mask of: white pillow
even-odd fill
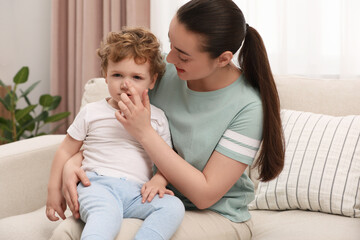
[[[317,211],[353,217],[360,217],[360,127],[360,116],[351,116],[339,117],[289,110],[282,110],[281,115],[286,144],[285,163],[283,171],[277,178],[269,182],[261,182],[258,187],[255,200],[249,205],[249,209],[264,209],[275,210],[298,209]]]

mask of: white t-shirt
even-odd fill
[[[125,178],[142,184],[148,181],[152,175],[152,168],[153,164],[140,144],[132,137],[115,117],[116,109],[109,105],[105,98],[100,101],[88,104],[80,110],[74,121],[67,131],[70,136],[76,140],[83,141],[84,157],[82,164],[82,168],[86,171],[96,172],[97,174],[102,175],[120,178]],[[165,115],[162,110],[151,105],[151,122],[152,126],[165,141],[171,146],[171,138],[168,123]]]

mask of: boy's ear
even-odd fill
[[[156,81],[158,77],[158,73],[154,74],[151,80],[152,80],[151,85],[150,83],[149,89],[153,89],[155,85]]]
[[[233,57],[233,53],[230,51],[226,51],[222,53],[218,58],[218,65],[219,67],[223,67],[229,64],[231,61]]]

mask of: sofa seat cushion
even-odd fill
[[[75,220],[68,209],[64,214],[69,218],[65,221],[61,221],[52,222],[48,220],[45,214],[45,206],[37,210],[26,214],[18,215],[0,219],[0,239],[23,240],[49,240],[55,230],[55,239],[69,239],[69,236],[76,236],[76,239],[79,239],[84,224],[80,221]],[[214,212],[208,210],[206,211],[186,211],[185,217],[181,226],[172,238],[172,240],[229,240],[238,239],[237,236],[242,239],[249,239],[251,234],[250,230],[252,227],[252,220],[242,224],[234,223]],[[137,230],[139,229],[143,221],[138,219],[124,219],[121,229],[116,239],[133,239]]]
[[[277,239],[281,240],[285,239],[298,240],[337,240],[341,239],[352,240],[360,240],[360,218],[352,218],[324,213],[299,210],[276,211],[260,210],[252,210],[251,213],[254,226],[253,229],[253,240],[272,240]]]
[[[35,211],[29,213],[18,215],[13,216],[0,219],[0,239],[22,240],[26,239],[43,240],[48,240],[54,230],[63,220],[52,222],[47,219],[45,212],[45,206]],[[72,214],[68,209],[64,214],[68,217]]]
[[[182,223],[171,239],[174,240],[225,240],[246,239],[250,239],[251,236],[252,220],[244,223],[235,223],[210,210],[193,210],[191,211],[186,211],[184,218]],[[63,236],[70,236],[74,239],[80,239],[81,232],[84,226],[83,222],[76,220],[72,217],[62,222],[58,228],[54,232],[53,239],[63,239]],[[116,240],[124,240],[133,239],[137,231],[141,226],[143,221],[139,219],[133,219],[124,219],[119,233],[116,238]]]

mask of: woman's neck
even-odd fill
[[[194,91],[205,92],[218,90],[226,87],[230,85],[238,79],[241,74],[241,71],[232,63],[231,63],[225,67],[216,69],[212,74],[207,77],[203,79],[193,80],[188,80],[187,83],[188,88]]]

